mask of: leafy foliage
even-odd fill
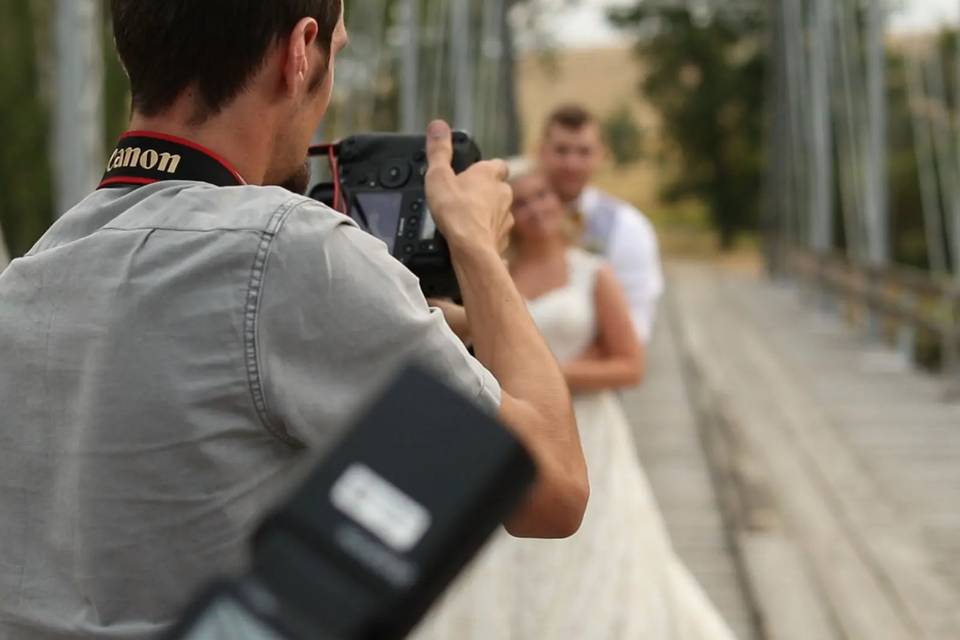
[[[750,14],[717,12],[705,20],[685,8],[654,7],[640,1],[634,8],[613,12],[611,17],[617,25],[638,34],[637,53],[649,70],[639,89],[659,112],[664,126],[664,135],[680,165],[679,171],[667,182],[662,195],[669,202],[693,197],[701,199],[707,206],[724,248],[731,247],[740,231],[754,228],[759,218],[764,159],[764,77],[766,62],[763,47],[763,22],[758,13]]]
[[[51,172],[49,162],[48,101],[45,97],[43,66],[39,56],[46,46],[47,32],[34,26],[49,23],[51,4],[48,0],[32,0],[0,3],[0,58],[4,61],[0,68],[0,176],[4,177],[0,191],[0,220],[11,255],[21,255],[46,230],[52,215]]]
[[[888,50],[887,61],[888,146],[888,175],[890,199],[892,254],[895,263],[925,268],[930,265],[918,176],[918,167],[906,77],[907,55],[919,55],[905,48]],[[922,126],[933,126],[932,135],[960,135],[956,129],[960,104],[957,88],[958,70],[958,42],[960,35],[955,29],[946,29],[930,37],[929,48],[919,56],[919,64],[926,65],[936,62],[927,72],[931,74],[942,74],[943,95],[926,95],[927,109],[921,108],[919,115]],[[941,184],[937,202],[944,217],[951,215],[946,191],[949,187]],[[942,176],[956,170],[951,166],[940,166],[940,158],[936,157],[932,160],[935,170]],[[942,237],[944,251],[955,261],[958,257],[949,255],[950,243]],[[949,230],[949,219],[943,219],[944,228]],[[926,77],[926,91],[930,90],[930,77]],[[944,125],[941,118],[948,118],[950,123]]]
[[[0,225],[11,255],[18,256],[26,252],[48,227],[54,217],[51,135],[51,112],[53,47],[52,32],[54,3],[49,0],[26,0],[0,3],[0,57],[4,62],[0,67],[0,155],[0,175],[3,179],[0,195]],[[129,97],[127,80],[113,49],[106,0],[104,0],[105,116],[107,120],[105,148],[110,150],[127,123]]]
[[[617,166],[626,166],[639,160],[643,152],[643,132],[637,123],[629,106],[623,105],[612,113],[602,122],[602,126],[605,139]]]

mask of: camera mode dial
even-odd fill
[[[388,189],[396,189],[405,186],[410,178],[411,172],[411,168],[408,162],[404,159],[394,159],[385,163],[380,172],[380,183],[383,188]]]

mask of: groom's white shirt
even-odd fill
[[[581,195],[575,205],[584,217],[586,247],[603,255],[611,265],[625,291],[631,310],[631,315],[639,337],[644,344],[650,340],[655,319],[658,302],[664,291],[665,287],[655,229],[647,217],[633,206],[592,187],[588,187]]]

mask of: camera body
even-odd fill
[[[428,166],[425,135],[374,133],[351,136],[335,146],[336,178],[346,213],[362,228],[385,242],[391,254],[420,278],[422,289],[427,297],[459,299],[459,289],[446,241],[438,231],[428,204],[425,191],[425,177]],[[456,131],[453,135],[453,169],[458,174],[480,160],[482,156],[478,147],[466,132]],[[336,189],[330,185],[317,185],[309,195],[333,207]]]

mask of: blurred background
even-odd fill
[[[864,256],[873,241],[873,257],[945,273],[955,252],[943,232],[953,228],[955,152],[935,145],[957,137],[958,70],[955,19],[959,4],[950,0],[897,0],[883,3],[883,24],[873,26],[869,2],[775,2],[763,0],[508,0],[454,2],[449,0],[350,0],[347,7],[352,44],[338,72],[337,98],[321,136],[331,138],[359,130],[420,129],[430,117],[444,116],[473,131],[489,156],[529,150],[536,142],[543,116],[561,100],[581,99],[601,116],[613,153],[601,183],[641,207],[664,230],[667,248],[691,249],[689,236],[674,237],[673,230],[701,230],[700,243],[709,248],[715,235],[722,249],[757,245],[764,191],[803,187],[834,222],[818,227],[818,244]],[[5,0],[0,6],[2,151],[0,217],[9,251],[16,256],[28,249],[58,210],[90,186],[57,159],[74,152],[91,162],[111,146],[127,119],[126,83],[110,43],[107,4],[84,0]],[[791,212],[775,212],[783,232],[812,235],[812,223],[799,209],[814,204],[794,193]],[[823,175],[810,175],[798,156],[808,149]],[[884,237],[869,238],[874,213],[884,219]],[[75,190],[56,207],[58,190]],[[849,166],[831,171],[832,156]],[[929,242],[933,233],[945,236],[940,243]]]
[[[352,44],[338,69],[337,98],[320,136],[329,139],[360,130],[418,130],[432,117],[443,116],[472,131],[488,155],[510,155],[534,148],[544,116],[560,101],[581,100],[601,117],[613,153],[600,183],[644,209],[664,232],[667,249],[711,248],[756,247],[766,195],[797,189],[784,211],[767,212],[794,241],[814,234],[819,249],[833,249],[940,272],[950,271],[957,242],[948,242],[958,197],[956,145],[960,95],[956,17],[960,4],[951,0],[896,0],[884,3],[746,0],[419,0],[350,0],[346,5]],[[14,257],[27,250],[61,209],[92,185],[69,174],[78,170],[59,160],[66,155],[96,163],[124,128],[128,114],[127,83],[111,46],[108,4],[85,0],[4,0],[0,6],[0,125],[1,217],[7,247]],[[815,206],[831,210],[817,228],[803,208]],[[882,24],[873,25],[872,4],[883,5]],[[674,237],[674,231],[704,231],[698,238]]]
[[[443,117],[474,133],[487,157],[533,152],[545,117],[557,104],[578,100],[598,115],[611,150],[598,185],[636,205],[655,222],[668,268],[668,291],[650,352],[650,376],[643,388],[627,395],[639,452],[679,552],[742,638],[960,638],[960,282],[960,0],[346,0],[351,45],[338,65],[335,100],[318,141],[366,130],[420,131],[431,118]],[[0,265],[28,250],[54,218],[95,186],[107,155],[129,117],[126,81],[112,48],[107,2],[96,0],[0,0]]]

